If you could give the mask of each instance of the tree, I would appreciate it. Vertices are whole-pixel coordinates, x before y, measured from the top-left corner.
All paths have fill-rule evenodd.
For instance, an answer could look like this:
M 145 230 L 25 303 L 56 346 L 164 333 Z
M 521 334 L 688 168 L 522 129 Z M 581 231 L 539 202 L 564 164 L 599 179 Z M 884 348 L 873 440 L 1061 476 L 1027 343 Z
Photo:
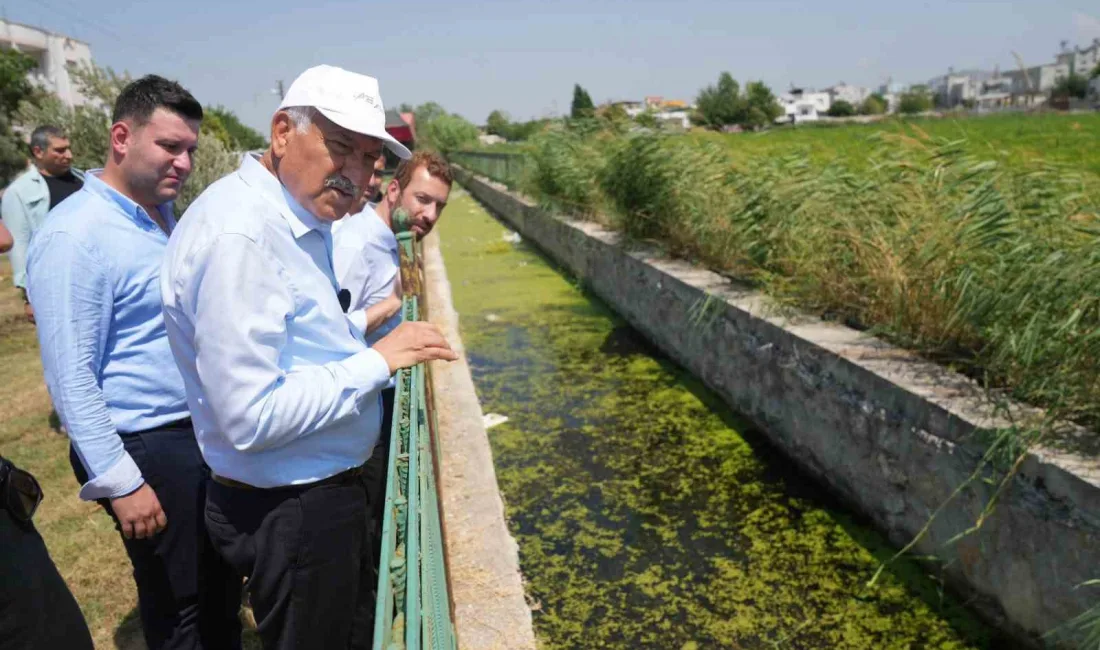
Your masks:
M 1087 97 L 1088 91 L 1088 79 L 1081 75 L 1075 73 L 1058 80 L 1051 92 L 1052 97 L 1063 98 L 1072 98 L 1083 99 Z
M 656 130 L 660 128 L 660 124 L 652 110 L 647 110 L 638 114 L 634 119 L 635 123 L 642 127 Z
M 914 86 L 907 92 L 901 94 L 899 98 L 898 111 L 903 114 L 915 114 L 930 111 L 933 107 L 933 101 L 931 95 L 924 86 Z
M 414 111 L 413 106 L 407 103 L 401 103 L 397 109 L 399 113 L 413 113 Z
M 768 86 L 761 81 L 747 83 L 745 97 L 746 112 L 741 122 L 742 126 L 750 128 L 761 128 L 771 125 L 777 117 L 783 114 L 783 110 Z
M 512 139 L 506 135 L 509 130 L 510 122 L 506 114 L 498 110 L 494 110 L 489 115 L 486 122 L 486 133 Z
M 625 109 L 619 104 L 611 104 L 597 111 L 597 114 L 602 118 L 612 123 L 621 123 L 628 122 L 630 118 Z
M 27 77 L 28 72 L 35 67 L 35 60 L 27 55 L 12 49 L 4 48 L 0 50 L 0 185 L 5 186 L 25 168 L 28 152 L 23 140 L 13 133 L 11 127 L 15 114 L 22 103 L 34 99 L 36 94 Z
M 885 113 L 888 107 L 886 99 L 881 94 L 872 94 L 866 98 L 860 107 L 860 113 L 864 115 L 880 115 Z
M 709 85 L 701 91 L 696 100 L 696 111 L 692 118 L 693 122 L 699 125 L 714 129 L 719 129 L 726 125 L 739 123 L 745 112 L 745 102 L 741 96 L 739 85 L 728 72 L 721 72 L 717 85 Z
M 856 109 L 850 102 L 842 99 L 832 102 L 826 114 L 831 117 L 848 117 L 856 115 Z
M 593 117 L 595 113 L 595 107 L 591 98 L 587 91 L 578 84 L 575 84 L 573 97 L 571 107 L 571 117 L 574 119 L 580 119 Z
M 128 73 L 118 74 L 110 68 L 101 68 L 95 65 L 83 64 L 70 70 L 71 77 L 83 96 L 90 102 L 72 108 L 65 106 L 56 95 L 48 94 L 38 103 L 24 102 L 20 109 L 19 120 L 26 125 L 53 124 L 64 130 L 69 138 L 73 155 L 73 165 L 79 169 L 101 168 L 105 162 L 109 143 L 110 111 L 119 93 L 132 79 Z
M 233 140 L 228 131 L 222 122 L 218 114 L 204 111 L 204 116 L 201 125 L 201 132 L 217 139 L 228 151 L 234 148 Z
M 446 110 L 440 105 L 432 100 L 416 107 L 413 111 L 418 130 L 421 125 L 426 125 L 438 117 L 447 114 Z
M 237 151 L 249 151 L 267 148 L 267 139 L 260 132 L 242 123 L 236 114 L 223 106 L 219 105 L 205 110 L 207 116 L 216 116 L 230 137 L 230 149 Z
M 728 125 L 740 125 L 747 128 L 761 128 L 769 125 L 784 112 L 769 87 L 761 81 L 749 82 L 742 94 L 738 82 L 727 72 L 722 72 L 719 77 L 717 85 L 706 86 L 696 98 L 696 108 L 691 120 L 696 124 L 717 130 Z
M 475 125 L 459 115 L 447 113 L 443 107 L 435 102 L 426 102 L 415 109 L 419 145 L 429 149 L 434 149 L 442 153 L 446 153 L 475 145 L 478 141 L 479 131 Z

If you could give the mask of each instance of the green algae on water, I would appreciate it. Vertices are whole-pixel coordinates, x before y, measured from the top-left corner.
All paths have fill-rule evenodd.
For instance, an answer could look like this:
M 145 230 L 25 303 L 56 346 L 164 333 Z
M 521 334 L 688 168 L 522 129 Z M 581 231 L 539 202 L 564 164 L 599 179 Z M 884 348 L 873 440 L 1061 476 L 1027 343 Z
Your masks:
M 958 649 L 991 647 L 991 636 L 914 561 L 897 562 L 873 589 L 865 586 L 880 561 L 894 554 L 891 545 L 831 503 L 701 385 L 654 350 L 600 302 L 588 296 L 478 206 L 464 191 L 458 190 L 441 224 L 442 248 L 482 409 L 507 415 L 510 421 L 490 431 L 497 473 L 521 560 L 540 643 L 546 648 L 631 648 Z

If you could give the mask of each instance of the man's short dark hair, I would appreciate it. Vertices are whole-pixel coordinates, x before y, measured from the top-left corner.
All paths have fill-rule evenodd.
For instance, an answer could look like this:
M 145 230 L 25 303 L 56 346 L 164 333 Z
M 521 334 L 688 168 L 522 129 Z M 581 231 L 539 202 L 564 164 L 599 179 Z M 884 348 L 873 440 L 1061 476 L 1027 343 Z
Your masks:
M 398 187 L 403 191 L 407 188 L 415 171 L 421 167 L 425 168 L 431 176 L 438 178 L 450 187 L 453 181 L 451 169 L 445 158 L 438 153 L 428 150 L 420 150 L 413 153 L 411 158 L 401 161 L 396 169 L 394 178 L 398 183 Z
M 115 102 L 112 115 L 112 124 L 124 120 L 129 120 L 137 126 L 141 126 L 148 122 L 155 109 L 162 107 L 172 111 L 186 119 L 199 120 L 203 119 L 203 110 L 201 105 L 192 94 L 176 82 L 154 75 L 147 75 L 131 83 L 124 88 Z
M 33 155 L 34 149 L 47 150 L 50 138 L 66 138 L 65 132 L 60 127 L 53 125 L 42 125 L 34 129 L 30 137 L 30 147 Z

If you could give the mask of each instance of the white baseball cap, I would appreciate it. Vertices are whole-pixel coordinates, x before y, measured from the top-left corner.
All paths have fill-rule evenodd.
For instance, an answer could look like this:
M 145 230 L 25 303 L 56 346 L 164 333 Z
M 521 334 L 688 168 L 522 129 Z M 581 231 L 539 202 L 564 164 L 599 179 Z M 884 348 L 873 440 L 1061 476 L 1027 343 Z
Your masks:
M 351 131 L 383 140 L 386 147 L 403 160 L 410 158 L 412 153 L 385 130 L 385 112 L 381 98 L 377 79 L 329 65 L 319 65 L 308 69 L 298 76 L 287 91 L 278 110 L 294 107 L 313 107 L 334 123 Z

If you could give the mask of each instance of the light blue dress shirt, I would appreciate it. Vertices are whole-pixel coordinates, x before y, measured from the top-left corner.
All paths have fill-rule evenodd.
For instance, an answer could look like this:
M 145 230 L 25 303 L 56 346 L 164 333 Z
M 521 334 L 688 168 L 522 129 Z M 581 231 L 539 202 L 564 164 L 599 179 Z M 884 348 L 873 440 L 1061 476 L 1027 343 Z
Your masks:
M 99 180 L 97 170 L 86 173 L 84 187 L 56 207 L 31 240 L 28 257 L 28 294 L 34 308 L 46 383 L 55 407 L 90 478 L 80 491 L 81 498 L 88 500 L 121 496 L 136 490 L 143 482 L 141 472 L 124 448 L 119 435 L 155 428 L 189 416 L 183 384 L 170 350 L 160 306 L 160 272 L 168 237 L 140 206 Z M 157 206 L 169 229 L 175 224 L 171 204 Z
M 168 337 L 185 383 L 198 443 L 208 466 L 221 476 L 263 488 L 315 482 L 366 462 L 374 448 L 380 429 L 379 391 L 390 379 L 388 364 L 378 352 L 368 348 L 340 307 L 331 263 L 332 241 L 329 224 L 308 213 L 255 157 L 246 154 L 238 171 L 214 183 L 190 206 L 168 244 L 161 281 Z
M 333 224 L 332 233 L 334 244 L 334 268 L 339 286 L 351 293 L 350 312 L 355 319 L 362 312 L 365 330 L 365 309 L 384 300 L 393 294 L 400 267 L 398 244 L 393 232 L 371 207 L 366 207 L 362 212 L 348 216 Z M 402 318 L 399 312 L 366 336 L 367 344 L 372 345 L 400 324 Z

